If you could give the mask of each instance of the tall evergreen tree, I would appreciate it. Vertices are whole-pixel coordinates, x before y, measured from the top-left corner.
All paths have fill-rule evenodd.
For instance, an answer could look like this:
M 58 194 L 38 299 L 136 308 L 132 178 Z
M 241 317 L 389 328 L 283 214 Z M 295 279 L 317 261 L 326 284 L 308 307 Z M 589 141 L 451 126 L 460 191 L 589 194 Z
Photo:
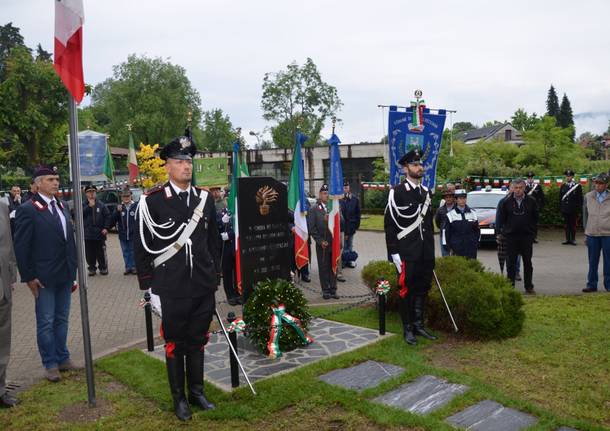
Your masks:
M 560 108 L 557 95 L 552 84 L 548 92 L 547 99 L 547 113 L 546 115 L 558 118 Z
M 574 125 L 573 114 L 570 102 L 565 93 L 564 93 L 557 118 L 559 127 L 566 128 L 570 126 Z

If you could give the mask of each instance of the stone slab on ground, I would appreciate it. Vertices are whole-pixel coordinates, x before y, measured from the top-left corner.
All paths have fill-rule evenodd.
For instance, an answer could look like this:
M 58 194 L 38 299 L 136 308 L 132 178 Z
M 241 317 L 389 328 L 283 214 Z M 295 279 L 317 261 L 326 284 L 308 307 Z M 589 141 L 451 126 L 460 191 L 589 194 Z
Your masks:
M 537 422 L 536 417 L 504 406 L 492 400 L 485 400 L 447 418 L 447 422 L 457 427 L 475 431 L 518 431 L 529 427 Z
M 569 427 L 563 426 L 562 427 L 556 430 L 557 431 L 579 431 L 579 430 Z
M 430 375 L 424 375 L 409 383 L 404 384 L 394 390 L 375 398 L 374 401 L 388 406 L 395 407 L 414 413 L 422 414 L 426 414 L 435 410 L 447 404 L 456 396 L 462 394 L 468 390 L 467 386 L 459 384 L 453 384 L 446 381 Z
M 385 381 L 401 374 L 404 370 L 402 367 L 380 362 L 370 360 L 352 367 L 335 370 L 320 376 L 319 378 L 329 384 L 359 391 L 376 386 Z
M 375 342 L 382 338 L 377 331 L 318 318 L 311 321 L 308 334 L 315 340 L 312 344 L 284 353 L 280 359 L 270 359 L 262 354 L 242 335 L 238 335 L 238 354 L 251 382 L 286 372 L 331 356 L 353 350 Z M 205 379 L 211 383 L 226 391 L 231 391 L 231 385 L 229 355 L 229 348 L 226 340 L 222 334 L 215 333 L 211 335 L 210 339 L 205 349 Z M 145 352 L 160 360 L 165 361 L 163 346 L 157 346 L 153 352 Z M 244 377 L 240 374 L 240 385 L 247 385 Z

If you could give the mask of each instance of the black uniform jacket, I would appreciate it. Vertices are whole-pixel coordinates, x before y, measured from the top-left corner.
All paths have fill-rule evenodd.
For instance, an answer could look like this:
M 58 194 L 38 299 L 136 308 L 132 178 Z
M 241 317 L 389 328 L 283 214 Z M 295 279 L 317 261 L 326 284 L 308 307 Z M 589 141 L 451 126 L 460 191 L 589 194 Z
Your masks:
M 564 182 L 561 186 L 560 191 L 560 210 L 562 214 L 576 214 L 581 208 L 583 204 L 583 200 L 582 187 L 580 184 L 574 182 L 570 184 Z M 568 195 L 564 199 L 564 195 L 576 184 L 576 188 Z
M 196 297 L 212 294 L 217 289 L 217 275 L 220 271 L 219 243 L 219 235 L 216 218 L 216 211 L 212 195 L 208 194 L 203 210 L 203 216 L 190 238 L 192 242 L 191 250 L 193 266 L 192 271 L 185 245 L 172 257 L 157 267 L 153 267 L 153 260 L 160 255 L 149 253 L 143 246 L 140 234 L 140 222 L 141 212 L 138 210 L 134 245 L 135 259 L 140 288 L 144 290 L 151 287 L 154 294 L 177 298 Z M 180 225 L 188 222 L 200 201 L 199 195 L 201 190 L 191 187 L 188 207 L 175 193 L 171 185 L 167 183 L 162 187 L 154 189 L 146 196 L 146 205 L 155 224 L 175 223 L 170 229 L 155 228 L 157 232 L 163 236 L 172 235 Z M 143 224 L 144 237 L 149 248 L 155 251 L 165 248 L 176 241 L 179 235 L 167 240 L 152 236 L 146 225 Z M 141 201 L 138 209 L 142 207 Z
M 526 194 L 534 198 L 538 206 L 539 211 L 543 210 L 545 200 L 544 193 L 543 189 L 541 184 L 535 183 L 531 186 L 529 182 L 526 182 L 525 194 Z
M 407 227 L 417 219 L 417 217 L 408 218 L 404 218 L 397 214 L 396 209 L 388 202 L 385 212 L 384 221 L 384 227 L 387 247 L 390 254 L 400 253 L 401 259 L 409 261 L 426 260 L 434 260 L 433 218 L 431 205 L 428 209 L 420 226 L 412 231 L 400 240 L 398 240 L 397 236 L 401 229 L 396 223 L 394 219 L 403 227 Z M 401 207 L 407 207 L 400 212 L 404 215 L 411 215 L 416 211 L 418 207 L 423 207 L 426 197 L 430 192 L 422 187 L 413 189 L 407 181 L 406 183 L 398 185 L 393 188 L 394 198 L 396 206 Z

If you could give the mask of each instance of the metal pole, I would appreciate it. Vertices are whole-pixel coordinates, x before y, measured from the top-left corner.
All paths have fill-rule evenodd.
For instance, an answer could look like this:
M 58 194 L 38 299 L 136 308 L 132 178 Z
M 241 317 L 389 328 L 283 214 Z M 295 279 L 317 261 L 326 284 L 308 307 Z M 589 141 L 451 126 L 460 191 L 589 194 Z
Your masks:
M 433 273 L 435 281 L 443 300 L 448 312 L 454 327 L 455 332 L 458 332 L 458 328 L 452 314 L 448 304 L 445 297 L 439 281 L 435 271 L 433 269 Z
M 68 94 L 69 102 L 70 158 L 70 165 L 72 177 L 73 189 L 73 203 L 75 222 L 75 231 L 77 254 L 78 274 L 79 292 L 84 349 L 86 377 L 87 381 L 88 397 L 88 402 L 90 407 L 96 407 L 95 387 L 91 346 L 87 294 L 87 279 L 85 270 L 83 216 L 82 194 L 81 190 L 80 171 L 80 164 L 78 140 L 78 129 L 76 104 L 71 94 Z
M 243 374 L 253 394 L 257 396 L 257 394 L 240 360 L 230 340 L 227 332 L 221 318 L 219 313 L 215 308 L 214 313 L 218 320 L 219 324 L 226 339 L 229 345 L 230 350 L 232 351 Z
M 154 339 L 153 335 L 152 312 L 152 307 L 150 302 L 151 298 L 150 292 L 146 291 L 144 295 L 145 304 L 144 308 L 145 312 L 146 336 L 147 340 L 147 348 L 149 352 L 154 351 Z
M 386 311 L 386 295 L 382 294 L 381 294 L 379 295 L 378 296 L 378 301 L 379 323 L 379 334 L 381 335 L 385 335 L 386 331 L 386 321 L 385 317 Z
M 229 341 L 233 346 L 233 350 L 230 349 L 230 366 L 231 380 L 231 384 L 233 388 L 239 387 L 239 370 L 237 360 L 237 356 L 233 353 L 235 350 L 236 354 L 238 350 L 237 337 L 237 332 L 233 331 L 229 333 Z M 229 312 L 228 315 L 227 320 L 229 324 L 235 321 L 236 317 L 234 312 Z

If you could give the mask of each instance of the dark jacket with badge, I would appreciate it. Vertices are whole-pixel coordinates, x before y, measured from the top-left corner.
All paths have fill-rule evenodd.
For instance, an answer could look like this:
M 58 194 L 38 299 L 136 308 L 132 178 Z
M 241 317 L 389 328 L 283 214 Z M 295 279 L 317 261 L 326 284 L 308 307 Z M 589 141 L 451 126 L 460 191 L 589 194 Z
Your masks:
M 65 203 L 59 201 L 58 205 L 62 212 L 66 222 L 66 230 L 67 236 L 65 236 L 50 212 L 44 199 L 37 194 L 28 201 L 18 207 L 15 219 L 14 249 L 22 282 L 27 282 L 37 278 L 44 285 L 54 285 L 74 281 L 76 277 L 77 263 L 77 256 L 74 232 L 69 212 Z
M 428 207 L 420 226 L 416 228 L 400 240 L 396 237 L 401 232 L 401 226 L 405 228 L 415 221 L 417 217 L 407 218 L 401 217 L 387 204 L 384 219 L 384 227 L 386 238 L 386 243 L 389 254 L 399 253 L 402 259 L 407 261 L 428 260 L 434 260 L 434 241 L 432 208 Z M 413 189 L 408 182 L 393 187 L 393 198 L 396 206 L 405 208 L 402 214 L 408 216 L 417 212 L 418 208 L 422 208 L 430 192 L 422 187 Z M 396 220 L 400 225 L 396 225 Z
M 442 243 L 448 247 L 456 255 L 476 259 L 479 242 L 480 230 L 476 213 L 471 208 L 466 205 L 463 211 L 456 205 L 446 215 L 442 229 Z
M 582 187 L 579 183 L 573 182 L 569 184 L 564 182 L 561 186 L 559 195 L 560 197 L 560 212 L 563 214 L 576 214 L 580 209 L 582 207 L 583 201 Z M 569 192 L 572 187 L 576 187 L 570 192 Z
M 314 206 L 310 207 L 307 216 L 307 221 L 309 234 L 315 241 L 320 246 L 322 241 L 328 241 L 328 247 L 332 246 L 333 237 L 328 228 L 328 220 L 329 214 L 322 204 L 319 200 Z M 328 202 L 326 207 L 328 209 Z
M 151 288 L 153 293 L 170 297 L 179 298 L 197 297 L 213 294 L 217 287 L 217 277 L 220 272 L 219 237 L 214 201 L 211 194 L 207 194 L 200 221 L 190 237 L 191 243 L 192 269 L 184 246 L 172 257 L 155 268 L 152 261 L 161 254 L 153 254 L 146 250 L 140 238 L 139 228 L 140 224 L 139 219 L 136 225 L 134 248 L 140 290 Z M 153 221 L 158 225 L 166 224 L 166 228 L 156 227 L 156 231 L 162 236 L 170 236 L 182 225 L 189 222 L 200 201 L 201 190 L 191 187 L 188 207 L 176 194 L 168 182 L 162 187 L 153 190 L 141 198 L 138 207 L 138 217 L 142 216 L 143 205 L 145 204 Z M 156 252 L 170 246 L 179 238 L 179 234 L 170 239 L 162 239 L 153 235 L 144 223 L 144 237 L 148 248 Z
M 354 196 L 350 193 L 347 197 L 342 198 L 340 201 L 341 211 L 345 224 L 345 235 L 352 235 L 359 229 L 361 220 L 361 215 L 360 206 L 358 198 Z
M 136 221 L 137 203 L 131 202 L 129 206 L 126 206 L 120 203 L 121 211 L 118 211 L 119 205 L 112 215 L 110 225 L 116 227 L 121 241 L 128 241 L 134 239 Z
M 107 231 L 112 225 L 110 212 L 104 203 L 98 200 L 96 200 L 94 207 L 89 206 L 88 201 L 85 201 L 83 205 L 83 215 L 84 237 L 85 240 L 105 240 L 106 236 L 102 234 L 102 230 L 106 229 Z

